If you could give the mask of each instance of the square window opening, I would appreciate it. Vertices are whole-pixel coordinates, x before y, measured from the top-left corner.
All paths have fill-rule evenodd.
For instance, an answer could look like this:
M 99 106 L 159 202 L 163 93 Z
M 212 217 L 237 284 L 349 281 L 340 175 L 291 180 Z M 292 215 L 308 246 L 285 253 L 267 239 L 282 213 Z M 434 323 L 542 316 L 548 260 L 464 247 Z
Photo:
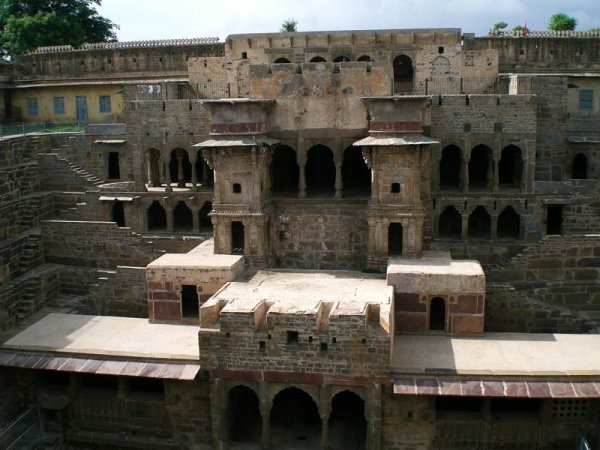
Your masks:
M 288 345 L 293 345 L 298 344 L 299 338 L 299 332 L 297 331 L 287 331 L 287 339 L 286 341 Z

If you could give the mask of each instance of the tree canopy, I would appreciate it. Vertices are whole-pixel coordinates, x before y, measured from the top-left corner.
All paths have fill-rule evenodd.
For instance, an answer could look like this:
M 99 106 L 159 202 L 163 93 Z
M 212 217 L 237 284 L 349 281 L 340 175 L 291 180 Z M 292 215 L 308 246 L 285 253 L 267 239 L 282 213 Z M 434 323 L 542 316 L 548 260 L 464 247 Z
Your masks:
M 104 42 L 116 39 L 115 31 L 119 27 L 109 20 L 99 15 L 94 5 L 101 5 L 101 0 L 0 0 L 0 47 L 4 55 L 13 56 L 25 53 L 41 46 L 58 45 L 70 45 L 77 47 L 86 42 Z
M 293 19 L 286 19 L 282 24 L 280 30 L 280 32 L 296 32 L 298 23 L 297 20 Z
M 552 15 L 548 24 L 548 29 L 555 31 L 569 31 L 575 30 L 577 23 L 577 19 L 573 17 L 567 15 L 563 13 L 557 13 Z

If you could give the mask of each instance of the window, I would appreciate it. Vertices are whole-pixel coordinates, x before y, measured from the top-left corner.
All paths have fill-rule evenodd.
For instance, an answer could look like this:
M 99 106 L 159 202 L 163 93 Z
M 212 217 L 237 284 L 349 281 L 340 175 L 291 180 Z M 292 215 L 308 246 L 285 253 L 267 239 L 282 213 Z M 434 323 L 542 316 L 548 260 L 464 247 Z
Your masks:
M 287 331 L 286 336 L 287 334 L 287 338 L 286 340 L 287 344 L 298 344 L 299 340 L 299 332 L 297 331 Z
M 65 106 L 64 97 L 54 97 L 53 100 L 53 108 L 54 114 L 65 114 Z
M 242 191 L 241 184 L 237 183 L 234 183 L 233 186 L 233 193 L 241 193 Z
M 391 193 L 400 193 L 400 184 L 398 183 L 392 183 L 391 188 Z
M 31 116 L 34 115 L 38 115 L 39 113 L 38 103 L 38 99 L 36 98 L 27 98 L 27 114 Z
M 593 110 L 593 95 L 594 91 L 589 89 L 580 89 L 579 92 L 579 109 L 585 111 L 589 111 Z
M 110 113 L 111 111 L 111 97 L 108 95 L 103 95 L 99 96 L 99 112 L 102 113 Z

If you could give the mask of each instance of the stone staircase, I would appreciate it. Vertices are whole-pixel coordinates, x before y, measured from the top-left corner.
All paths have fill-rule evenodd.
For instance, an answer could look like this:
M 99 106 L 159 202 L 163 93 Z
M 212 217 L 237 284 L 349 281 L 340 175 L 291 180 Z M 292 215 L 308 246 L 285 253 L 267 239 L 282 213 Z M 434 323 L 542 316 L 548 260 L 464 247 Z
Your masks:
M 39 265 L 43 262 L 41 247 L 41 242 L 42 236 L 40 228 L 34 228 L 28 235 L 27 242 L 22 246 L 21 257 L 18 264 L 18 273 L 24 273 Z
M 71 169 L 80 179 L 84 180 L 86 184 L 93 186 L 97 186 L 105 183 L 105 181 L 94 175 L 89 172 L 80 166 L 77 165 L 70 162 L 66 162 Z

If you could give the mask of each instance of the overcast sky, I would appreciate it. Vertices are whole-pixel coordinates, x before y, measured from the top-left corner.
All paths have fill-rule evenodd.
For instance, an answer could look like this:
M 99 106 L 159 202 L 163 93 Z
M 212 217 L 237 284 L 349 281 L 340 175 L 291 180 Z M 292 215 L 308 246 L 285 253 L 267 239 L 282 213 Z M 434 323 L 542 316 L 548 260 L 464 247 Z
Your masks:
M 510 27 L 527 24 L 530 30 L 545 30 L 550 16 L 559 11 L 578 18 L 578 30 L 600 28 L 600 0 L 360 0 L 226 0 L 222 1 L 188 0 L 103 0 L 98 12 L 120 26 L 117 34 L 119 41 L 203 37 L 218 37 L 223 41 L 228 34 L 277 32 L 285 19 L 292 18 L 298 21 L 298 31 L 383 29 L 390 28 L 461 28 L 463 32 L 469 32 L 484 36 L 495 22 L 506 21 Z

